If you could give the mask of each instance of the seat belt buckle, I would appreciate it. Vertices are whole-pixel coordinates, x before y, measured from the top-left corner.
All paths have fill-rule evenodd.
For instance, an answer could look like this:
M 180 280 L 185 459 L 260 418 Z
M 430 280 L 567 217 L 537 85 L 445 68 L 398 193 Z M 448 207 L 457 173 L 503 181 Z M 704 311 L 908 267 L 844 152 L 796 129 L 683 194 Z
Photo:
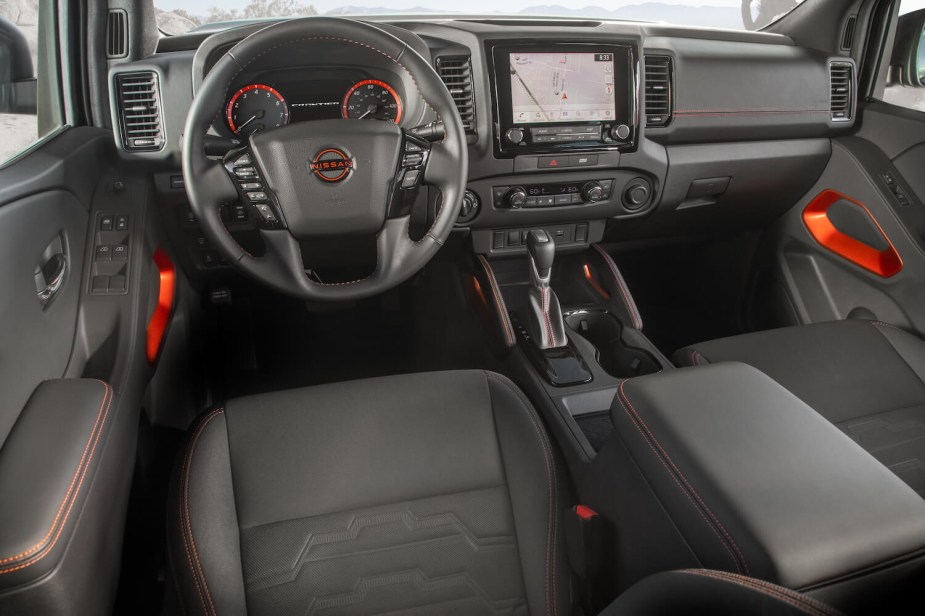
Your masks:
M 604 519 L 596 511 L 585 505 L 576 505 L 570 509 L 565 521 L 565 530 L 567 550 L 571 567 L 576 576 L 583 580 L 593 580 L 601 572 L 603 561 L 604 527 Z

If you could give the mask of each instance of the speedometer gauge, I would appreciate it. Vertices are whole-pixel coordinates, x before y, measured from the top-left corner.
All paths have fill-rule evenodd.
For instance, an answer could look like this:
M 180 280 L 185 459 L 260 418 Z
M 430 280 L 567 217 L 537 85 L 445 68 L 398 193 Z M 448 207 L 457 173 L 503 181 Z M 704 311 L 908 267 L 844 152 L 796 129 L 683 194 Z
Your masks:
M 231 97 L 226 110 L 226 118 L 229 126 L 233 132 L 242 137 L 247 136 L 258 130 L 277 128 L 287 124 L 289 120 L 289 110 L 286 102 L 280 93 L 270 86 L 259 84 L 250 84 L 240 89 Z
M 401 119 L 403 107 L 401 99 L 395 90 L 387 83 L 377 80 L 364 80 L 352 86 L 345 95 L 342 105 L 342 116 L 347 119 L 374 119 L 390 121 L 397 124 Z

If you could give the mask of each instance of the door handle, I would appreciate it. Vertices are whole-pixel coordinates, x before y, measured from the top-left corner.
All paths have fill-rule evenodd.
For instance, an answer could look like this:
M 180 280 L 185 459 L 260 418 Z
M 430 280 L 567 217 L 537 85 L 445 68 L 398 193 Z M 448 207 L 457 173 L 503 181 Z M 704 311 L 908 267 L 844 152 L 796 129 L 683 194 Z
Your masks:
M 67 256 L 63 253 L 55 253 L 45 263 L 37 267 L 35 272 L 37 295 L 39 301 L 43 308 L 50 304 L 63 285 L 67 272 Z

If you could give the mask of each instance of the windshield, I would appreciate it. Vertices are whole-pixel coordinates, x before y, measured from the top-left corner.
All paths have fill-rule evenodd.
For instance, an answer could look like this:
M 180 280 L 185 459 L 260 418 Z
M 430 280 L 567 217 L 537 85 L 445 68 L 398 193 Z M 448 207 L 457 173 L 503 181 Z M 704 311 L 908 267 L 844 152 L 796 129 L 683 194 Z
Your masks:
M 508 0 L 500 10 L 498 0 L 469 0 L 464 3 L 466 15 L 546 17 L 646 21 L 705 27 L 757 30 L 769 25 L 801 4 L 804 0 L 614 0 L 598 3 L 593 0 L 547 0 L 547 4 L 539 4 L 534 0 Z M 463 13 L 458 10 L 448 10 L 446 0 L 376 0 L 368 6 L 344 4 L 339 0 L 170 0 L 155 0 L 159 28 L 167 35 L 179 34 L 210 25 L 217 26 L 222 22 L 317 15 L 419 15 L 450 16 Z

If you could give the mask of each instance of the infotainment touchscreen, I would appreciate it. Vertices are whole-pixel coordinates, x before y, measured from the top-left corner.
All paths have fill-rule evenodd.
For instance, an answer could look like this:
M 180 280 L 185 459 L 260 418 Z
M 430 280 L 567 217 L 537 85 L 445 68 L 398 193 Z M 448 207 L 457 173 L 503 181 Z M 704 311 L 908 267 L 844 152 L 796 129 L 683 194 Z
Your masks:
M 569 52 L 515 52 L 509 54 L 511 82 L 512 124 L 538 124 L 545 123 L 611 121 L 615 119 L 614 72 L 614 55 L 609 53 Z

